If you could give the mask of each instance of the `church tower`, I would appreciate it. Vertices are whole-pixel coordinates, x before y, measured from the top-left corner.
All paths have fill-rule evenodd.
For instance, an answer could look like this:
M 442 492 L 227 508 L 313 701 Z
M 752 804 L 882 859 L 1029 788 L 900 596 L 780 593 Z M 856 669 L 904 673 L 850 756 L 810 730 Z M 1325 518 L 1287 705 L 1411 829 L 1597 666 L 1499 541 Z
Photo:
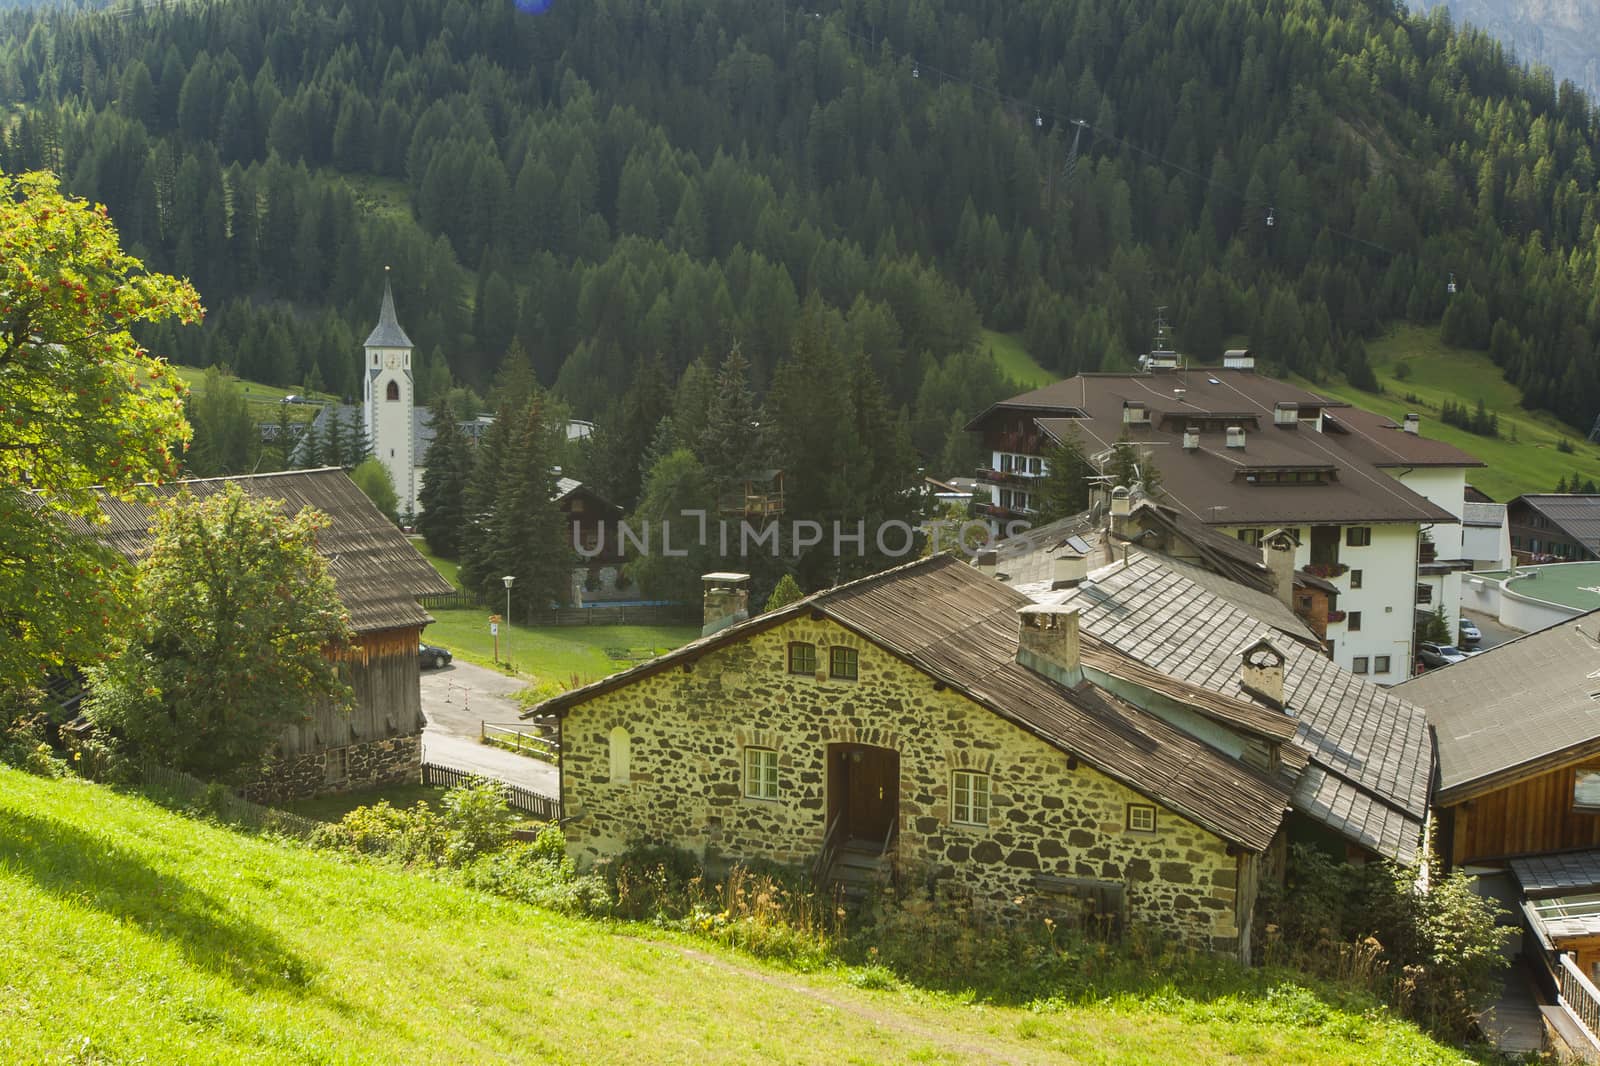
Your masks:
M 413 344 L 398 323 L 386 266 L 384 291 L 378 324 L 365 341 L 364 375 L 365 429 L 375 455 L 388 471 L 398 497 L 398 509 L 403 517 L 416 512 L 415 464 L 413 422 L 414 384 L 412 369 Z

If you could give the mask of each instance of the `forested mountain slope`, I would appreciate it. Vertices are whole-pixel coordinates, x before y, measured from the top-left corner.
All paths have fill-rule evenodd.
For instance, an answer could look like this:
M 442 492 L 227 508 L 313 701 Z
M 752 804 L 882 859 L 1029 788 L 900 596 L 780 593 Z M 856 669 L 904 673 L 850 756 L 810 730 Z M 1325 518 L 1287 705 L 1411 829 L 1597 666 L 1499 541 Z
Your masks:
M 313 375 L 339 391 L 354 392 L 356 346 L 376 307 L 378 265 L 394 264 L 397 299 L 433 390 L 450 374 L 481 384 L 515 339 L 580 414 L 598 414 L 645 359 L 660 353 L 669 376 L 739 339 L 760 389 L 787 353 L 809 296 L 837 309 L 897 404 L 914 405 L 921 449 L 937 452 L 957 402 L 917 394 L 932 365 L 972 346 L 981 326 L 1023 333 L 1028 349 L 1058 373 L 1121 364 L 1148 344 L 1153 307 L 1165 304 L 1185 350 L 1209 359 L 1237 332 L 1278 368 L 1370 380 L 1362 343 L 1385 319 L 1446 320 L 1455 342 L 1488 349 L 1529 400 L 1586 427 L 1600 404 L 1595 114 L 1582 94 L 1511 66 L 1497 41 L 1372 0 L 916 0 L 817 0 L 806 6 L 736 0 L 558 0 L 536 15 L 501 0 L 223 0 L 118 16 L 18 10 L 0 16 L 0 99 L 30 105 L 9 131 L 3 167 L 58 166 L 72 190 L 106 201 L 127 238 L 160 268 L 193 275 L 213 312 L 205 332 L 151 338 L 184 362 L 227 361 L 249 376 L 284 384 Z
M 1593 96 L 1600 88 L 1600 6 L 1592 0 L 1423 0 L 1415 5 L 1421 9 L 1447 5 L 1456 23 L 1470 23 L 1490 33 L 1512 48 L 1522 62 L 1550 67 L 1556 78 L 1569 80 Z

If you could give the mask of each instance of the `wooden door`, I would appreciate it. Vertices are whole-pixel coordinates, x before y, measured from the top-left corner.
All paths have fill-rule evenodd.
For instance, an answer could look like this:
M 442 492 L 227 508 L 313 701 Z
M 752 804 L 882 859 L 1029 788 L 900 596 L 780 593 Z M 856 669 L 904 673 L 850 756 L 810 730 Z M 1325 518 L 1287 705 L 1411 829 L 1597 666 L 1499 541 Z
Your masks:
M 864 746 L 843 747 L 838 756 L 842 814 L 841 836 L 843 840 L 867 843 L 881 848 L 895 822 L 898 810 L 898 753 L 888 749 Z

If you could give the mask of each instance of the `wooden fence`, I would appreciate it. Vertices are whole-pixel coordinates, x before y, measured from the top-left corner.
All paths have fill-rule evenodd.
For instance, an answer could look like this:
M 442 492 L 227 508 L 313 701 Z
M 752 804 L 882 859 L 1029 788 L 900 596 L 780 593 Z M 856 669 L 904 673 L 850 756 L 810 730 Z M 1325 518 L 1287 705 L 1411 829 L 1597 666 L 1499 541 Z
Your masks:
M 501 787 L 508 806 L 543 821 L 559 821 L 561 816 L 559 799 L 542 795 L 505 782 L 495 781 Z M 484 775 L 431 763 L 422 763 L 421 784 L 451 787 L 474 778 L 495 780 Z
M 480 721 L 480 741 L 487 744 L 554 764 L 559 762 L 559 742 L 555 737 L 547 735 L 545 730 L 537 729 L 530 730 L 517 726 L 505 726 Z
M 269 831 L 308 839 L 323 823 L 248 800 L 225 785 L 208 783 L 187 773 L 145 760 L 134 764 L 139 789 L 152 798 L 170 805 L 181 804 L 193 810 L 212 815 L 222 821 L 260 831 Z

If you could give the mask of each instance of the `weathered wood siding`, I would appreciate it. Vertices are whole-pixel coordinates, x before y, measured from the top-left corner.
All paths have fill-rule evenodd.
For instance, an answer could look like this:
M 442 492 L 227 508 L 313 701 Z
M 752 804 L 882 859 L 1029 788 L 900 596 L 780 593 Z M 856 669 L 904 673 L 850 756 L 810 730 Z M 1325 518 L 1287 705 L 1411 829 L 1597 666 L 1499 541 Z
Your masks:
M 284 759 L 419 732 L 423 725 L 420 703 L 420 669 L 417 652 L 422 627 L 404 627 L 359 634 L 343 665 L 355 698 L 348 712 L 321 700 L 298 725 L 287 728 L 280 741 L 280 752 Z
M 1576 772 L 1586 769 L 1600 769 L 1600 762 L 1592 759 L 1520 780 L 1504 788 L 1468 800 L 1448 808 L 1452 821 L 1452 863 L 1457 866 L 1477 861 L 1526 854 L 1600 846 L 1600 814 L 1574 811 L 1573 794 Z

